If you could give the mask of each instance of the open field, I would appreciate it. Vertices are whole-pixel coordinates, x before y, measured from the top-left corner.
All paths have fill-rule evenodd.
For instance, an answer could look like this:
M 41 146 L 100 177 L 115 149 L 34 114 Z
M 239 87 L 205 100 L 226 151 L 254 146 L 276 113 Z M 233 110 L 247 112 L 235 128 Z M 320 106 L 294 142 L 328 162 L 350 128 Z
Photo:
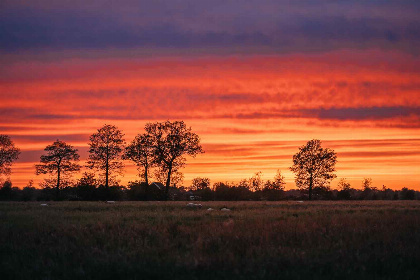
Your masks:
M 291 202 L 203 202 L 203 209 L 187 209 L 186 202 L 118 202 L 111 204 L 100 202 L 52 202 L 47 206 L 40 206 L 40 202 L 0 203 L 0 255 L 2 279 L 263 279 L 356 279 L 416 279 L 420 274 L 420 201 L 320 202 Z M 224 212 L 218 209 L 226 206 L 232 210 Z M 210 206 L 216 210 L 207 211 Z

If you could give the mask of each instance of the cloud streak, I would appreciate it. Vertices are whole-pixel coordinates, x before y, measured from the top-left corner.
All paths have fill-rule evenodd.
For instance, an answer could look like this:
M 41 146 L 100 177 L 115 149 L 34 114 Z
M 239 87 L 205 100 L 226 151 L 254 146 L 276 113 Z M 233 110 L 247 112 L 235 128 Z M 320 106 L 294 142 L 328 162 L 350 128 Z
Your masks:
M 367 57 L 365 53 L 340 52 L 320 55 L 307 55 L 197 58 L 169 58 L 128 61 L 124 59 L 93 59 L 50 62 L 31 61 L 10 63 L 10 68 L 4 76 L 0 88 L 2 99 L 0 110 L 4 123 L 24 123 L 29 119 L 35 123 L 56 122 L 73 123 L 80 119 L 117 120 L 200 119 L 271 119 L 294 118 L 346 121 L 377 121 L 378 126 L 387 125 L 380 120 L 387 120 L 389 126 L 419 127 L 420 92 L 418 58 L 394 53 L 372 52 Z

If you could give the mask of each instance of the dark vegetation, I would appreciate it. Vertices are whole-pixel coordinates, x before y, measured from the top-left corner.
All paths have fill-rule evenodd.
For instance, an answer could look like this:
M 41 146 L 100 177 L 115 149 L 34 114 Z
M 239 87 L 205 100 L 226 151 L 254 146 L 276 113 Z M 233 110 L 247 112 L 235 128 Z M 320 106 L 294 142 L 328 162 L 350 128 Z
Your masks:
M 128 186 L 118 186 L 118 185 L 106 187 L 102 185 L 97 185 L 93 180 L 89 182 L 89 178 L 84 177 L 74 185 L 69 185 L 61 188 L 59 196 L 57 197 L 55 187 L 36 188 L 32 186 L 27 186 L 22 189 L 12 186 L 11 181 L 6 181 L 0 189 L 0 200 L 19 201 L 46 201 L 55 200 L 78 201 L 103 201 L 107 200 L 128 201 L 165 200 L 166 196 L 163 185 L 159 183 L 160 189 L 156 183 L 148 185 L 144 182 L 130 182 Z M 307 191 L 298 189 L 284 190 L 280 190 L 263 188 L 262 190 L 251 190 L 243 181 L 239 184 L 219 182 L 213 184 L 212 188 L 208 187 L 195 190 L 188 188 L 171 186 L 168 192 L 168 200 L 179 201 L 195 200 L 202 201 L 269 201 L 292 200 L 308 200 L 308 195 Z M 393 190 L 385 187 L 378 189 L 374 187 L 370 187 L 361 189 L 355 189 L 350 187 L 348 188 L 339 190 L 335 189 L 315 189 L 312 199 L 315 200 L 420 200 L 420 192 L 406 188 L 399 190 Z
M 325 202 L 321 201 L 305 202 L 290 201 L 286 202 L 202 202 L 203 208 L 188 209 L 185 202 L 117 202 L 113 204 L 101 202 L 51 202 L 45 207 L 36 202 L 0 202 L 0 263 L 2 279 L 263 279 L 418 279 L 420 272 L 420 203 L 416 201 L 377 201 Z M 219 211 L 222 207 L 231 208 L 229 212 Z M 208 211 L 209 206 L 215 210 Z

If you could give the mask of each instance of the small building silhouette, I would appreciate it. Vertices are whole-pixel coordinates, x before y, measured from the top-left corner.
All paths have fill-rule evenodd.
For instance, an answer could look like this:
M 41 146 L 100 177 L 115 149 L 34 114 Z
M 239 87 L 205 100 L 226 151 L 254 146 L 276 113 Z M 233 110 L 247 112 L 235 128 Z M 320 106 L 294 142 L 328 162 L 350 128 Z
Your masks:
M 148 195 L 149 199 L 158 200 L 162 200 L 165 195 L 165 187 L 162 183 L 158 182 L 154 182 L 150 184 L 148 188 Z

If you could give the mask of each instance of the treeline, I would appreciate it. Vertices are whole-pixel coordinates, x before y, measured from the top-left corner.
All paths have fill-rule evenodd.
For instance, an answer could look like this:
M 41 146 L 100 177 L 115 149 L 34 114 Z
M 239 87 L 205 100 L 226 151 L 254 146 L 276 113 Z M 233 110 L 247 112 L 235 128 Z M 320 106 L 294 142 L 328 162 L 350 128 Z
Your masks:
M 113 125 L 104 125 L 89 137 L 89 154 L 86 167 L 90 172 L 85 172 L 80 180 L 72 183 L 71 176 L 83 168 L 79 163 L 80 157 L 76 148 L 58 139 L 44 149 L 45 153 L 40 158 L 40 163 L 35 165 L 36 175 L 45 174 L 50 175 L 41 184 L 41 189 L 34 189 L 32 181 L 24 189 L 14 188 L 9 179 L 2 185 L 0 191 L 1 200 L 119 200 L 262 200 L 311 199 L 320 200 L 325 199 L 332 200 L 419 199 L 419 192 L 405 188 L 395 191 L 383 186 L 381 190 L 373 187 L 371 178 L 363 180 L 361 189 L 354 189 L 344 178 L 339 181 L 338 189 L 330 189 L 330 182 L 336 178 L 335 169 L 337 155 L 333 149 L 321 147 L 321 140 L 314 139 L 301 146 L 293 158 L 293 163 L 289 170 L 294 171 L 297 190 L 284 190 L 285 180 L 279 170 L 272 180 L 263 181 L 261 172 L 256 173 L 253 177 L 234 183 L 220 182 L 210 185 L 210 178 L 195 178 L 189 187 L 180 187 L 183 176 L 180 171 L 185 165 L 187 156 L 194 156 L 204 152 L 200 144 L 200 139 L 183 121 L 146 123 L 143 133 L 139 133 L 131 142 L 126 143 L 123 132 Z M 10 175 L 12 163 L 19 158 L 20 151 L 7 135 L 0 135 L 0 175 Z M 138 169 L 140 181 L 131 182 L 126 186 L 120 186 L 117 176 L 122 174 L 125 159 L 134 163 Z M 151 184 L 152 177 L 156 182 Z
M 0 189 L 0 201 L 46 201 L 55 200 L 78 201 L 103 201 L 107 200 L 120 201 L 140 201 L 163 200 L 167 198 L 164 185 L 156 182 L 149 185 L 140 181 L 131 182 L 126 186 L 115 185 L 107 188 L 103 185 L 98 184 L 92 175 L 86 175 L 73 185 L 67 185 L 61 189 L 58 198 L 54 187 L 47 186 L 41 189 L 29 185 L 23 188 L 13 187 L 11 181 L 6 181 Z M 209 178 L 195 178 L 190 187 L 170 187 L 168 195 L 169 200 L 176 201 L 268 201 L 295 200 L 308 200 L 308 191 L 303 189 L 284 190 L 284 187 L 278 188 L 273 186 L 273 181 L 263 182 L 260 189 L 252 185 L 259 176 L 255 176 L 247 180 L 243 180 L 238 183 L 217 182 L 211 185 Z M 366 185 L 371 179 L 364 179 L 363 184 L 363 189 L 352 188 L 345 180 L 341 180 L 345 185 L 339 184 L 339 189 L 317 188 L 313 190 L 312 199 L 317 200 L 420 200 L 420 192 L 406 188 L 399 190 L 393 190 L 384 186 L 379 189 L 370 185 Z
M 118 175 L 122 175 L 124 166 L 124 160 L 128 160 L 134 163 L 138 169 L 140 178 L 145 179 L 145 184 L 149 185 L 152 169 L 156 178 L 165 183 L 163 198 L 167 200 L 170 186 L 178 181 L 182 176 L 179 170 L 185 166 L 186 156 L 194 157 L 198 154 L 204 152 L 200 144 L 200 137 L 187 127 L 183 121 L 166 121 L 164 122 L 147 123 L 144 128 L 145 133 L 139 133 L 130 143 L 126 143 L 123 132 L 114 125 L 104 125 L 89 137 L 89 154 L 86 166 L 91 172 L 96 172 L 98 189 L 99 190 L 103 187 L 106 191 L 97 191 L 105 196 L 111 194 L 110 186 L 118 184 Z M 50 175 L 43 183 L 44 189 L 53 188 L 57 201 L 62 196 L 61 192 L 65 193 L 68 186 L 68 181 L 74 173 L 78 172 L 84 167 L 79 164 L 80 156 L 77 149 L 65 142 L 58 139 L 44 149 L 45 153 L 40 158 L 40 163 L 35 165 L 35 175 Z M 0 135 L 0 175 L 10 175 L 12 163 L 18 159 L 20 151 L 7 135 Z

